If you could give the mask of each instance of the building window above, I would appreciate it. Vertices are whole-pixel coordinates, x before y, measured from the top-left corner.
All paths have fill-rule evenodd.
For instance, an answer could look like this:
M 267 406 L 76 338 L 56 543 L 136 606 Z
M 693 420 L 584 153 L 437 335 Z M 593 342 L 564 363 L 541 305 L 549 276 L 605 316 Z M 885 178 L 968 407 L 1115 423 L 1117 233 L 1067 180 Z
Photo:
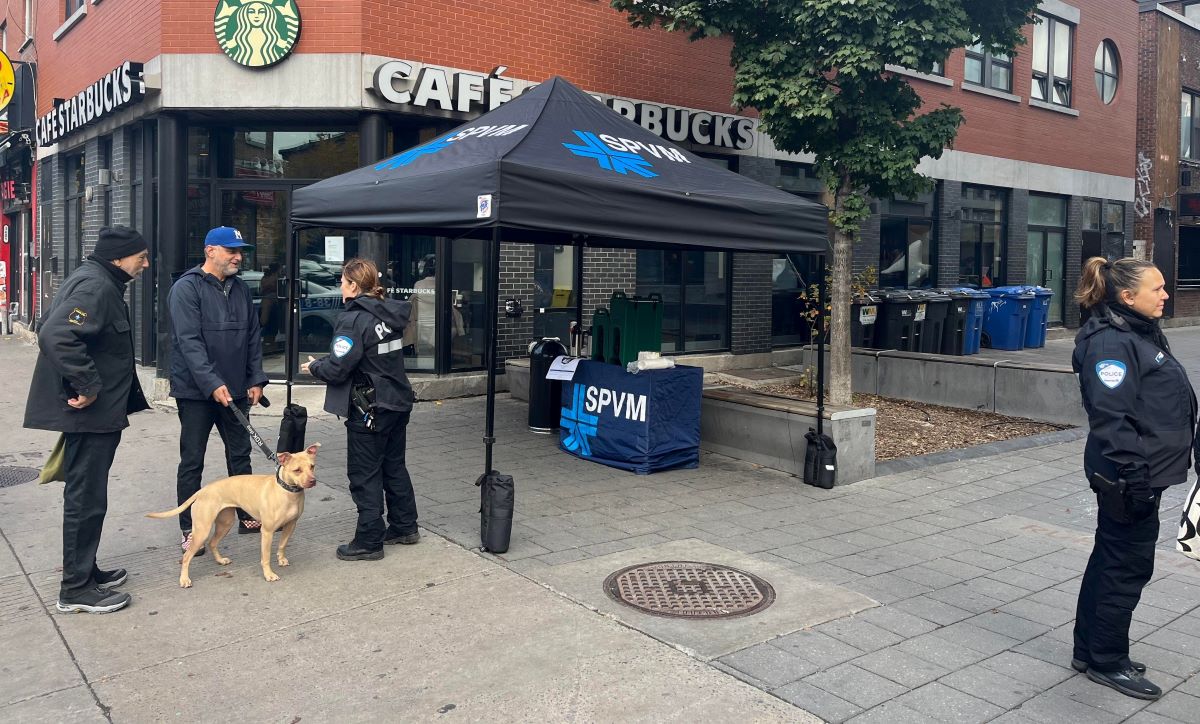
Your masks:
M 1200 118 L 1200 96 L 1185 90 L 1182 94 L 1181 113 L 1181 136 L 1180 157 L 1183 159 L 1200 160 Z
M 69 18 L 73 14 L 86 4 L 86 0 L 65 0 L 65 11 L 66 9 L 65 17 Z
M 964 82 L 982 86 L 1010 93 L 1012 89 L 1012 61 L 1011 56 L 1002 53 L 994 54 L 988 51 L 979 42 L 967 47 L 964 71 Z
M 1114 99 L 1119 80 L 1119 59 L 1116 48 L 1112 41 L 1105 39 L 1097 49 L 1095 59 L 1095 78 L 1097 90 L 1104 104 L 1110 104 Z
M 1034 99 L 1069 107 L 1071 106 L 1071 78 L 1072 26 L 1058 19 L 1039 14 L 1038 21 L 1034 26 L 1033 53 L 1032 61 L 1033 79 L 1031 95 Z

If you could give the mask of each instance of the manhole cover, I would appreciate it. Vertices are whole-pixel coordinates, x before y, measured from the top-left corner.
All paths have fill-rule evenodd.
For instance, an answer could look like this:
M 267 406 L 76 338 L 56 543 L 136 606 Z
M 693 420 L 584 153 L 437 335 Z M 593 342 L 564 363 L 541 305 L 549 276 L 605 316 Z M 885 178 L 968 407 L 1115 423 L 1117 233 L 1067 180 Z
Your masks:
M 775 598 L 774 590 L 765 580 L 739 570 L 715 564 L 685 561 L 665 561 L 632 566 L 613 573 L 605 580 L 604 587 L 607 594 L 616 601 L 653 615 L 684 618 L 726 618 L 753 614 L 771 605 Z
M 38 479 L 40 475 L 40 470 L 26 467 L 0 467 L 0 487 L 9 487 L 25 483 L 31 482 Z

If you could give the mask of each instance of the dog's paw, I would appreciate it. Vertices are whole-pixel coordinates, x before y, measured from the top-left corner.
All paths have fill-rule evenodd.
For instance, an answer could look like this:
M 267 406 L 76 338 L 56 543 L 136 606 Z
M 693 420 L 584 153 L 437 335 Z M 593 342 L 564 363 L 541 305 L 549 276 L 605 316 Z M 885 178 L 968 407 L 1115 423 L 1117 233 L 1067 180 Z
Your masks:
M 183 588 L 188 588 L 192 587 L 192 583 L 190 577 L 180 577 L 180 586 Z
M 289 566 L 289 561 L 286 557 L 280 556 L 277 559 L 277 564 L 284 567 Z
M 232 562 L 230 558 L 226 557 L 215 557 L 214 559 L 219 565 L 224 566 L 228 565 Z
M 280 580 L 278 575 L 270 571 L 265 571 L 264 576 L 265 580 L 269 582 L 274 582 Z

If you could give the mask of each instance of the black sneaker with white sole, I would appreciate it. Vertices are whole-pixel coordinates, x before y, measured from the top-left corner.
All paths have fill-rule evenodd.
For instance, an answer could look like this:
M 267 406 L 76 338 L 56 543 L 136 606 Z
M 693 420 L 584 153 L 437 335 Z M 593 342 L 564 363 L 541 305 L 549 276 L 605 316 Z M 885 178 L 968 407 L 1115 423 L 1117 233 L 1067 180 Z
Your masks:
M 87 613 L 110 613 L 126 607 L 131 601 L 131 596 L 127 593 L 117 592 L 98 586 L 96 588 L 87 590 L 66 598 L 60 596 L 56 606 L 58 611 L 66 613 L 82 612 Z
M 1161 688 L 1146 679 L 1141 673 L 1130 667 L 1117 671 L 1105 672 L 1089 667 L 1086 672 L 1086 677 L 1095 682 L 1111 688 L 1127 696 L 1145 700 L 1156 700 L 1162 696 Z
M 97 585 L 109 588 L 114 588 L 123 584 L 127 581 L 128 575 L 126 570 L 122 568 L 118 568 L 113 570 L 107 571 L 97 569 L 93 576 Z

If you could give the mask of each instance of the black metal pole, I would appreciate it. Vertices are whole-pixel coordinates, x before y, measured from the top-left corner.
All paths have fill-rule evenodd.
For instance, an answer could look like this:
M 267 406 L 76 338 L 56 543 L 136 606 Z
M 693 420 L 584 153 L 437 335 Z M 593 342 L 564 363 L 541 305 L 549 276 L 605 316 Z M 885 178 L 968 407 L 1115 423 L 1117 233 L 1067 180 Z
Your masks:
M 487 273 L 485 288 L 486 299 L 485 312 L 487 319 L 487 390 L 485 424 L 485 475 L 491 473 L 493 465 L 495 398 L 498 316 L 498 284 L 500 257 L 500 231 L 498 226 L 493 228 L 492 237 L 489 243 Z
M 582 242 L 577 242 L 575 256 L 574 284 L 576 299 L 576 333 L 579 344 L 579 356 L 585 356 L 582 348 L 583 336 L 583 324 L 584 304 L 583 300 L 584 290 L 584 262 L 585 248 Z
M 296 371 L 295 365 L 299 352 L 299 341 L 297 325 L 298 313 L 297 286 L 299 282 L 297 255 L 299 230 L 294 227 L 286 251 L 286 259 L 288 284 L 287 297 L 288 308 L 287 319 L 287 332 L 285 344 L 285 364 L 286 402 L 289 407 L 292 403 L 292 389 Z
M 817 337 L 816 351 L 817 357 L 817 379 L 816 383 L 817 405 L 817 434 L 823 434 L 823 420 L 825 409 L 824 391 L 825 385 L 825 343 L 824 339 L 825 333 L 826 285 L 826 256 L 823 254 L 819 256 L 820 261 L 818 267 L 818 314 L 816 319 Z

